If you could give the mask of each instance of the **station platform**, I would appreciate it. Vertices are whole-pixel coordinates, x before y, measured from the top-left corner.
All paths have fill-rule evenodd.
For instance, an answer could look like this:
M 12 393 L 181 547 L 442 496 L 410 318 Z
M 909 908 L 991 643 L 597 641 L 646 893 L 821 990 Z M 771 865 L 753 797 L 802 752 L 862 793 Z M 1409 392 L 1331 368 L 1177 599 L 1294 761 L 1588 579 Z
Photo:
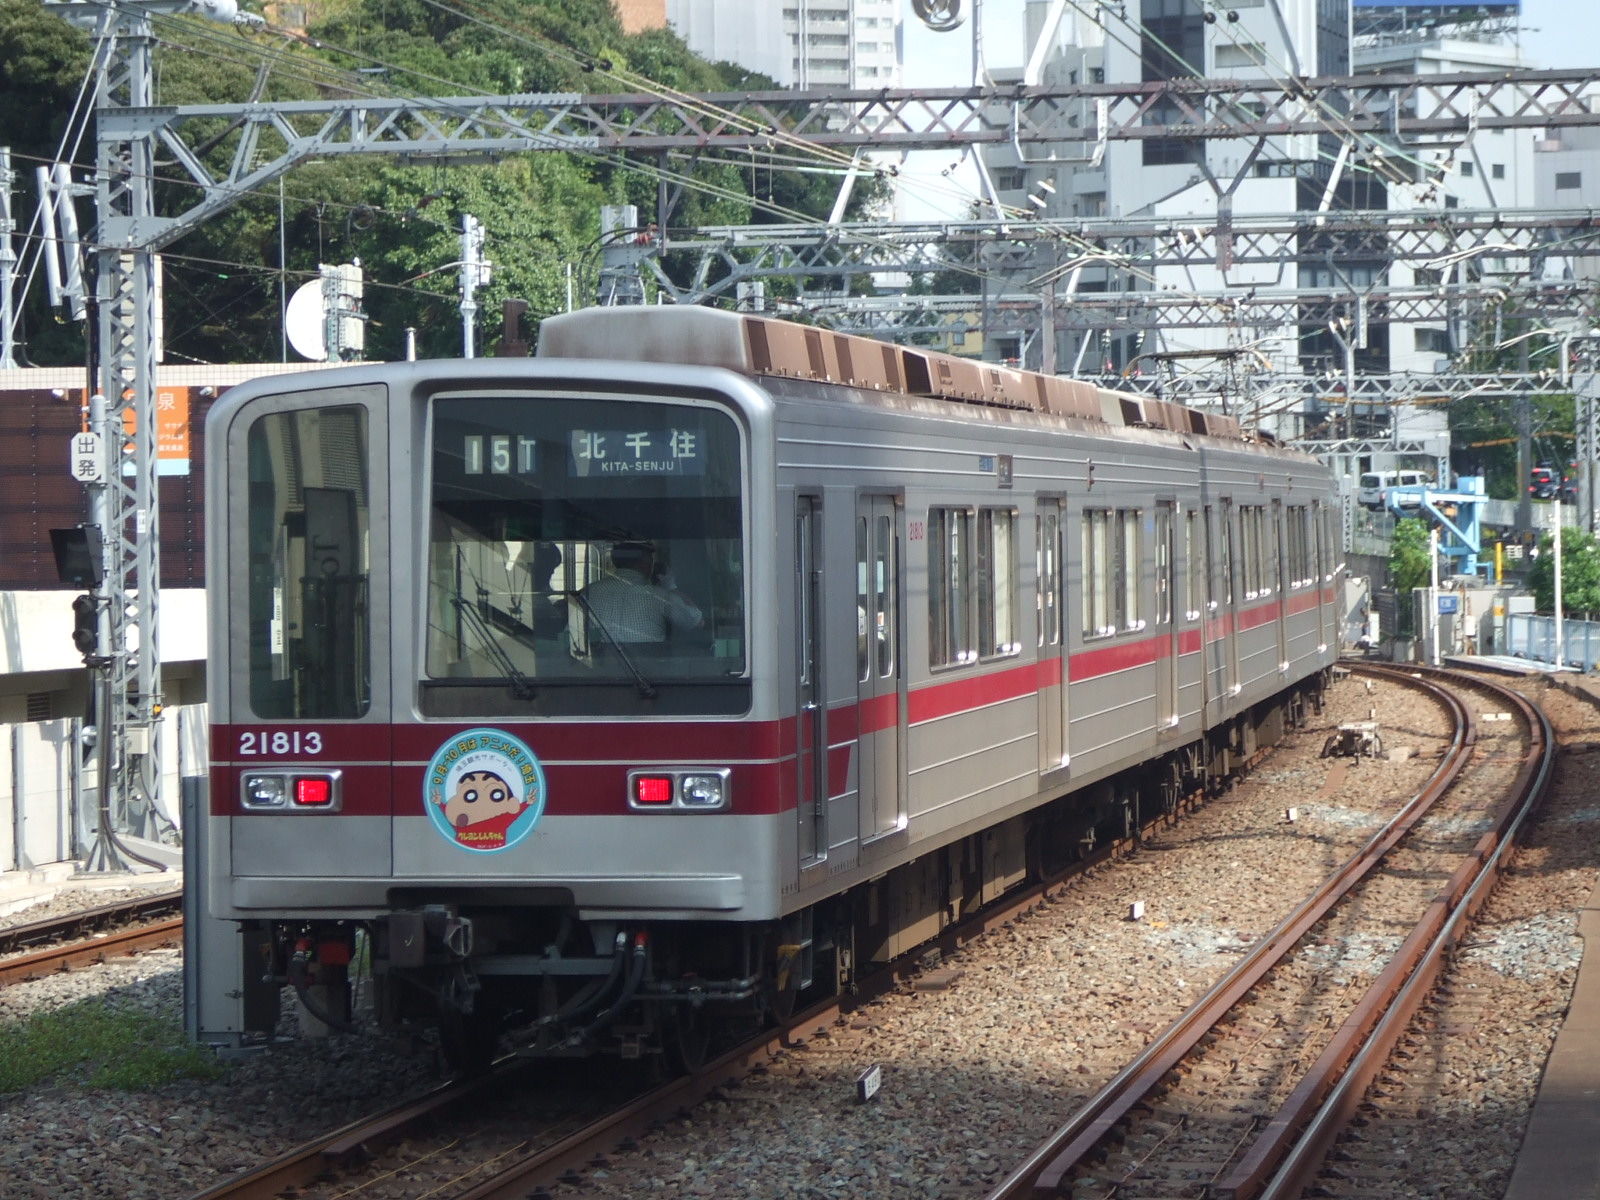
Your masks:
M 1600 1200 L 1600 890 L 1598 886 L 1588 897 L 1579 913 L 1579 933 L 1584 941 L 1584 951 L 1571 1004 L 1544 1070 L 1533 1111 L 1504 1200 Z
M 1510 675 L 1558 675 L 1583 678 L 1569 668 L 1511 655 L 1449 655 L 1442 658 L 1442 666 L 1492 671 Z
M 1534 1107 L 1504 1200 L 1600 1200 L 1600 888 L 1597 884 L 1578 912 L 1578 933 L 1585 943 L 1572 1000 L 1542 1075 Z M 1557 686 L 1583 697 L 1600 709 L 1600 677 L 1520 659 L 1501 659 L 1508 665 L 1488 667 L 1518 674 L 1551 673 Z M 1459 665 L 1488 666 L 1481 660 L 1466 660 Z

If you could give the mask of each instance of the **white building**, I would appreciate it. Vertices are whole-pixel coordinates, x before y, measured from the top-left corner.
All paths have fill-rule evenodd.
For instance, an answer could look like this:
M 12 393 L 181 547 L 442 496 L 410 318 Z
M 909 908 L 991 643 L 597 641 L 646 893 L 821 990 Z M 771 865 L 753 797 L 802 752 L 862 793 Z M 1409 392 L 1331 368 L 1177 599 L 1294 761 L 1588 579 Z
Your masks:
M 784 14 L 777 5 L 755 4 L 732 5 L 722 0 L 666 0 L 666 20 L 672 28 L 698 56 L 716 62 L 729 62 L 771 77 L 783 88 L 794 84 L 793 54 Z
M 789 0 L 783 7 L 784 30 L 793 49 L 792 67 L 795 86 L 803 89 L 899 87 L 901 79 L 901 0 Z
M 1071 229 L 1079 220 L 1157 218 L 1174 228 L 1212 229 L 1225 203 L 1237 221 L 1337 209 L 1423 210 L 1519 208 L 1535 204 L 1532 136 L 1525 131 L 1488 131 L 1383 149 L 1368 139 L 1347 142 L 1339 133 L 1337 111 L 1327 111 L 1326 132 L 1265 139 L 1091 141 L 1098 117 L 1090 97 L 1075 116 L 1086 140 L 1043 147 L 1001 147 L 986 156 L 1002 204 L 1060 219 Z M 1371 29 L 1371 4 L 1359 5 L 1363 21 L 1353 22 L 1351 0 L 1249 0 L 1228 4 L 1226 16 L 1199 0 L 1128 0 L 1121 10 L 1101 6 L 1092 21 L 1068 5 L 1053 28 L 1051 0 L 1029 0 L 1024 59 L 1034 64 L 1002 81 L 1053 84 L 1126 83 L 1191 76 L 1245 80 L 1390 72 L 1409 75 L 1512 69 L 1524 65 L 1500 26 L 1454 22 L 1435 13 L 1429 26 L 1397 21 L 1380 36 L 1355 37 L 1356 28 Z M 1341 376 L 1345 373 L 1435 372 L 1462 344 L 1461 318 L 1405 325 L 1380 319 L 1336 328 L 1308 320 L 1267 329 L 1244 325 L 1190 326 L 1151 318 L 1145 328 L 1058 336 L 1054 360 L 1063 369 L 1124 368 L 1142 353 L 1247 348 L 1281 372 Z M 1526 277 L 1527 258 L 1483 254 L 1392 266 L 1333 242 L 1304 239 L 1280 262 L 1218 266 L 1214 261 L 1144 271 L 1113 265 L 1087 267 L 1057 284 L 1081 292 L 1168 289 L 1210 297 L 1242 292 L 1349 291 L 1351 311 L 1365 315 L 1361 294 L 1379 286 L 1490 281 L 1497 274 Z M 1444 437 L 1444 414 L 1434 409 L 1368 412 L 1362 433 L 1433 445 Z M 1303 412 L 1278 432 L 1298 437 L 1328 414 Z M 1044 354 L 1005 344 L 990 348 L 991 357 L 1024 354 L 1036 366 Z
M 1600 129 L 1586 128 L 1551 129 L 1545 138 L 1536 142 L 1533 148 L 1535 205 L 1541 209 L 1600 208 Z M 1600 263 L 1591 257 L 1554 259 L 1545 265 L 1544 277 L 1553 280 L 1573 279 L 1592 280 L 1600 277 Z M 1590 103 L 1600 103 L 1599 97 Z
M 716 61 L 728 61 L 772 77 L 782 85 L 805 89 L 899 87 L 902 76 L 901 0 L 788 0 L 781 4 L 751 4 L 746 0 L 667 0 L 667 21 L 697 55 Z

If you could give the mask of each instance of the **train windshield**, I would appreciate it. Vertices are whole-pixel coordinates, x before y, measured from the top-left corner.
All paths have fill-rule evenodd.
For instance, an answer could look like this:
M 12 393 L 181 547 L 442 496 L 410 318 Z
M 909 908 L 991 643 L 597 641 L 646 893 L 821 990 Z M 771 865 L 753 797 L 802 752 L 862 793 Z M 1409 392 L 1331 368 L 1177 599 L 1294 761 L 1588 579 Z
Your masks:
M 664 686 L 739 679 L 747 669 L 742 535 L 742 450 L 738 426 L 726 411 L 709 405 L 589 396 L 437 397 L 432 410 L 432 485 L 425 671 L 431 682 L 494 682 L 554 710 L 583 711 L 583 684 L 634 690 L 648 697 Z

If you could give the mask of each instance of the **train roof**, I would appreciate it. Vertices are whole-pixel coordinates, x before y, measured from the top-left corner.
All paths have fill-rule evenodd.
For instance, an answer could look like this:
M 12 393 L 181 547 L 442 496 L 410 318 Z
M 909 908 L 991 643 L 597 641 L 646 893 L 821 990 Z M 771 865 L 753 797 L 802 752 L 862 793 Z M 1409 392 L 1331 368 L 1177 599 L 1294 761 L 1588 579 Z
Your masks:
M 594 307 L 545 318 L 540 327 L 537 357 L 623 360 L 721 367 L 749 376 L 784 377 L 843 385 L 866 391 L 934 397 L 959 402 L 1074 417 L 1113 425 L 1156 428 L 1235 440 L 1246 440 L 1238 420 L 1146 396 L 1101 388 L 1090 382 L 1037 373 L 759 316 L 687 305 Z

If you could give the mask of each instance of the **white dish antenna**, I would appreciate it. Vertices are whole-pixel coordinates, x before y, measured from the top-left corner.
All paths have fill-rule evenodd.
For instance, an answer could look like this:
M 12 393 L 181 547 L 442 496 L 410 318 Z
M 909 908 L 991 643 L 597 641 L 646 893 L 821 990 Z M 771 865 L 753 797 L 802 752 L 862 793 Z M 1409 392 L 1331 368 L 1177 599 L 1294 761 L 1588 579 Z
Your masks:
M 296 352 L 308 360 L 327 361 L 324 303 L 324 282 L 320 277 L 302 285 L 292 294 L 286 307 L 284 322 L 287 339 Z

